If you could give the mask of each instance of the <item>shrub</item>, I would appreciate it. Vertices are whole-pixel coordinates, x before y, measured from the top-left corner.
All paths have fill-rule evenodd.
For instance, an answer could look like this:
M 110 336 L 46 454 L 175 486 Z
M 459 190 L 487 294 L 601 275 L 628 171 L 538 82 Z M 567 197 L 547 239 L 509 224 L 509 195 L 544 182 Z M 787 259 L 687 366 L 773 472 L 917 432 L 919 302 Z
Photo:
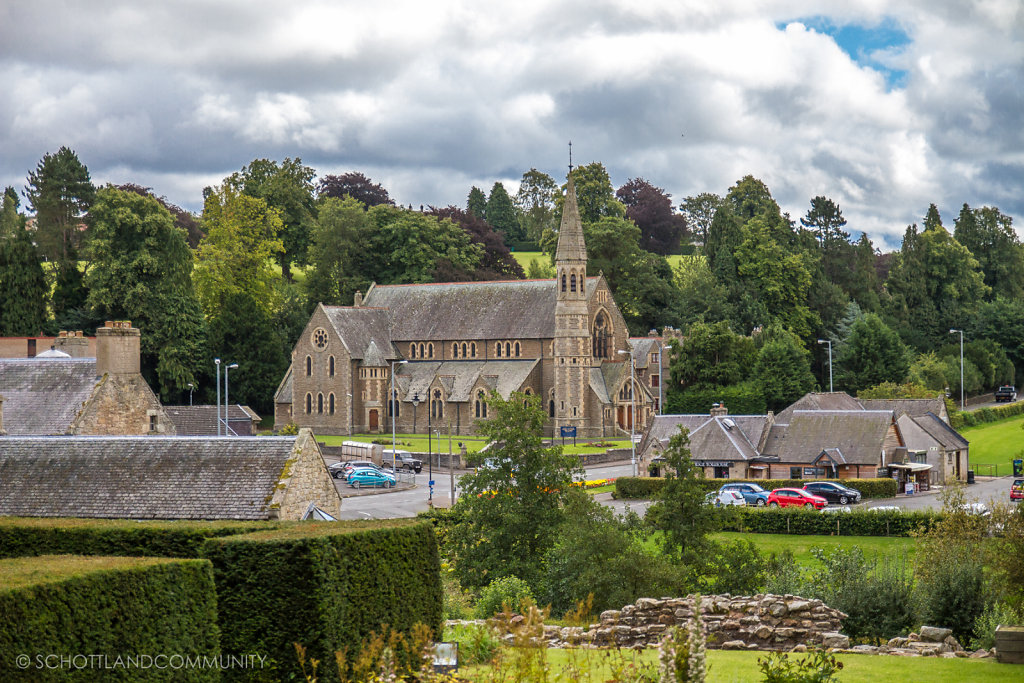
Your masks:
M 1024 609 L 1018 609 L 1002 602 L 990 604 L 978 617 L 974 626 L 974 637 L 968 646 L 972 649 L 990 649 L 995 646 L 995 630 L 1000 625 L 1024 624 Z
M 785 653 L 773 653 L 764 658 L 758 658 L 758 664 L 764 678 L 764 683 L 839 683 L 835 673 L 843 669 L 843 664 L 837 660 L 835 656 L 821 651 L 815 651 L 802 658 L 790 660 L 790 655 Z
M 217 623 L 217 605 L 211 564 L 204 560 L 59 556 L 45 556 L 0 560 L 0 653 L 0 679 L 7 681 L 54 680 L 83 680 L 105 674 L 112 680 L 175 680 L 186 674 L 190 680 L 218 681 L 221 673 L 216 668 L 127 667 L 91 672 L 89 664 L 83 660 L 80 669 L 50 667 L 46 655 L 105 655 L 111 665 L 117 657 L 169 655 L 216 658 L 220 654 Z M 29 667 L 20 666 L 14 657 L 18 653 L 30 656 Z
M 500 639 L 491 627 L 486 624 L 468 624 L 446 628 L 445 639 L 459 643 L 459 663 L 463 665 L 470 665 L 485 664 L 491 661 L 500 649 L 502 644 Z
M 526 604 L 533 604 L 532 591 L 526 582 L 514 576 L 507 576 L 496 579 L 483 589 L 476 607 L 476 614 L 478 618 L 487 619 L 502 611 L 506 605 L 514 612 L 520 613 Z
M 408 635 L 416 624 L 424 624 L 436 634 L 440 632 L 442 608 L 439 556 L 431 525 L 406 519 L 368 524 L 330 522 L 285 524 L 279 529 L 208 540 L 202 554 L 213 562 L 222 628 L 222 648 L 225 654 L 264 653 L 278 670 L 266 677 L 278 680 L 301 676 L 292 644 L 298 642 L 308 649 L 311 659 L 333 663 L 336 650 L 344 653 L 343 661 L 352 664 L 360 654 L 355 646 L 386 627 Z M 329 665 L 320 670 L 320 681 L 338 681 L 340 672 Z M 224 671 L 226 679 L 252 672 Z
M 723 530 L 744 532 L 811 535 L 873 536 L 908 536 L 927 531 L 936 525 L 942 518 L 942 514 L 926 510 L 904 511 L 885 511 L 855 510 L 849 513 L 826 514 L 805 508 L 761 508 L 739 507 L 724 519 Z
M 618 477 L 615 482 L 615 488 L 614 497 L 617 499 L 645 499 L 657 497 L 663 488 L 665 480 L 659 477 Z
M 925 623 L 952 629 L 954 636 L 962 643 L 970 642 L 976 635 L 974 627 L 988 606 L 982 557 L 977 553 L 968 551 L 952 553 L 938 562 L 934 562 L 923 572 L 918 573 L 917 592 L 920 601 L 921 615 Z M 927 557 L 930 553 L 922 553 L 922 558 Z

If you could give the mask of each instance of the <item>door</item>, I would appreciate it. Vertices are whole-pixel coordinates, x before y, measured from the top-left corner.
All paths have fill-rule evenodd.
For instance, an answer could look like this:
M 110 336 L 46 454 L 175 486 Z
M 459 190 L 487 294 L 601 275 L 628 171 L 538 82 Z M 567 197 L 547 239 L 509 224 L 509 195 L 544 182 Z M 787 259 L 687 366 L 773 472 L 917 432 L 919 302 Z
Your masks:
M 369 432 L 375 432 L 379 431 L 379 415 L 377 409 L 373 409 L 369 411 Z

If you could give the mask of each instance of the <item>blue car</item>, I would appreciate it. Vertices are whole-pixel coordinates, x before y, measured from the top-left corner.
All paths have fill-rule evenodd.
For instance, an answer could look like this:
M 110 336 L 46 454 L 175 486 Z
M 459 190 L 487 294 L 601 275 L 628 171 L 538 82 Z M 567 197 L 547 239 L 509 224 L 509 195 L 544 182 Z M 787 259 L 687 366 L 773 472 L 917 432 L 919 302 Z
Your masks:
M 347 480 L 350 487 L 359 488 L 364 486 L 381 487 L 396 487 L 396 480 L 394 476 L 375 469 L 365 468 L 354 470 L 350 473 Z
M 756 484 L 748 483 L 733 483 L 723 485 L 719 490 L 720 492 L 730 490 L 739 492 L 743 497 L 748 506 L 759 506 L 763 507 L 767 504 L 768 492 Z

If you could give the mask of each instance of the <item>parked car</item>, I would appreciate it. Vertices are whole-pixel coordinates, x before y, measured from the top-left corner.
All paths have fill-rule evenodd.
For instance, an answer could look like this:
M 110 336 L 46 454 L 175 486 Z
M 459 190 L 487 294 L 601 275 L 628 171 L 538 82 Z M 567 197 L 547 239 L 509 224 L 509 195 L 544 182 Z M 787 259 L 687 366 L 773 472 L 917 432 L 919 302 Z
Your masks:
M 828 502 L 843 505 L 850 503 L 859 503 L 862 495 L 858 490 L 833 482 L 811 482 L 804 485 L 803 489 L 817 496 L 825 498 Z
M 802 489 L 792 488 L 782 488 L 774 490 L 769 494 L 767 504 L 771 507 L 811 506 L 818 510 L 822 510 L 829 502 L 824 498 L 813 494 Z
M 1015 479 L 1011 486 L 1010 493 L 1010 501 L 1017 501 L 1024 500 L 1024 479 Z
M 342 478 L 346 480 L 353 470 L 367 468 L 383 472 L 382 468 L 371 461 L 359 460 L 344 462 L 342 469 Z
M 393 487 L 397 484 L 395 477 L 391 475 L 376 469 L 366 468 L 352 470 L 348 477 L 348 483 L 350 487 L 359 488 L 364 486 L 383 487 Z
M 884 512 L 889 512 L 902 513 L 902 508 L 898 506 L 892 505 L 886 505 L 882 506 L 876 506 L 868 508 L 868 511 L 877 512 L 881 513 Z
M 750 483 L 730 483 L 722 486 L 719 491 L 733 490 L 739 492 L 743 497 L 747 505 L 754 506 L 766 506 L 768 498 L 768 492 L 758 485 Z
M 422 469 L 422 461 L 413 457 L 408 451 L 400 450 L 394 451 L 394 467 L 397 469 L 403 469 L 420 473 Z M 392 469 L 392 452 L 390 448 L 383 451 L 383 467 L 387 469 Z
M 848 506 L 836 506 L 834 507 L 826 507 L 820 510 L 823 513 L 852 513 L 852 509 Z
M 706 501 L 716 507 L 731 506 L 743 506 L 747 504 L 743 496 L 739 491 L 733 490 L 726 490 L 724 487 L 717 492 L 709 492 L 706 497 Z
M 1015 386 L 1011 385 L 1002 385 L 994 393 L 995 402 L 1012 402 L 1016 401 L 1017 397 Z

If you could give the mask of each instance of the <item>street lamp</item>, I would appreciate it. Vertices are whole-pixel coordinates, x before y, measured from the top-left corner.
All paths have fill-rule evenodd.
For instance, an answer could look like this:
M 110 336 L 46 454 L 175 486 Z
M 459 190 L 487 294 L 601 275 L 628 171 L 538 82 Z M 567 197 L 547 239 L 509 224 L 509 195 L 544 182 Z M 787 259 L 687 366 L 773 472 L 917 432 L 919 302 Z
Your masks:
M 193 404 L 193 396 L 194 384 L 192 383 L 188 383 L 188 387 L 190 392 L 190 403 L 189 401 L 190 408 Z
M 631 456 L 632 472 L 632 476 L 637 477 L 637 471 L 636 454 L 634 433 L 636 416 L 635 403 L 634 358 L 632 352 L 628 350 L 619 350 L 617 354 L 624 354 L 629 355 L 631 372 L 630 377 L 630 392 L 631 402 L 630 425 Z
M 413 434 L 417 433 L 416 427 L 417 423 L 417 408 L 420 402 L 419 398 L 418 393 L 414 393 L 411 402 L 413 406 L 414 410 L 414 423 Z
M 224 379 L 224 397 L 225 401 L 224 416 L 224 435 L 229 437 L 229 430 L 230 430 L 228 417 L 229 403 L 229 395 L 228 390 L 229 386 L 228 377 L 228 371 L 239 367 L 237 363 L 233 363 L 225 366 Z
M 221 436 L 220 402 L 220 372 L 221 358 L 215 358 L 216 372 L 217 400 L 217 436 Z
M 393 437 L 392 450 L 392 470 L 397 478 L 396 459 L 396 436 L 397 398 L 395 395 L 395 365 L 407 364 L 408 360 L 391 361 L 390 394 L 389 398 L 391 402 L 391 417 Z
M 953 334 L 958 333 L 960 338 L 960 375 L 961 411 L 964 411 L 965 407 L 964 394 L 964 358 L 963 351 L 964 347 L 963 336 L 963 331 L 960 329 L 950 329 L 948 333 Z
M 834 392 L 833 391 L 832 358 L 832 343 L 830 340 L 822 339 L 818 339 L 817 342 L 819 345 L 823 344 L 827 344 L 828 348 L 829 369 L 830 385 L 830 393 Z

